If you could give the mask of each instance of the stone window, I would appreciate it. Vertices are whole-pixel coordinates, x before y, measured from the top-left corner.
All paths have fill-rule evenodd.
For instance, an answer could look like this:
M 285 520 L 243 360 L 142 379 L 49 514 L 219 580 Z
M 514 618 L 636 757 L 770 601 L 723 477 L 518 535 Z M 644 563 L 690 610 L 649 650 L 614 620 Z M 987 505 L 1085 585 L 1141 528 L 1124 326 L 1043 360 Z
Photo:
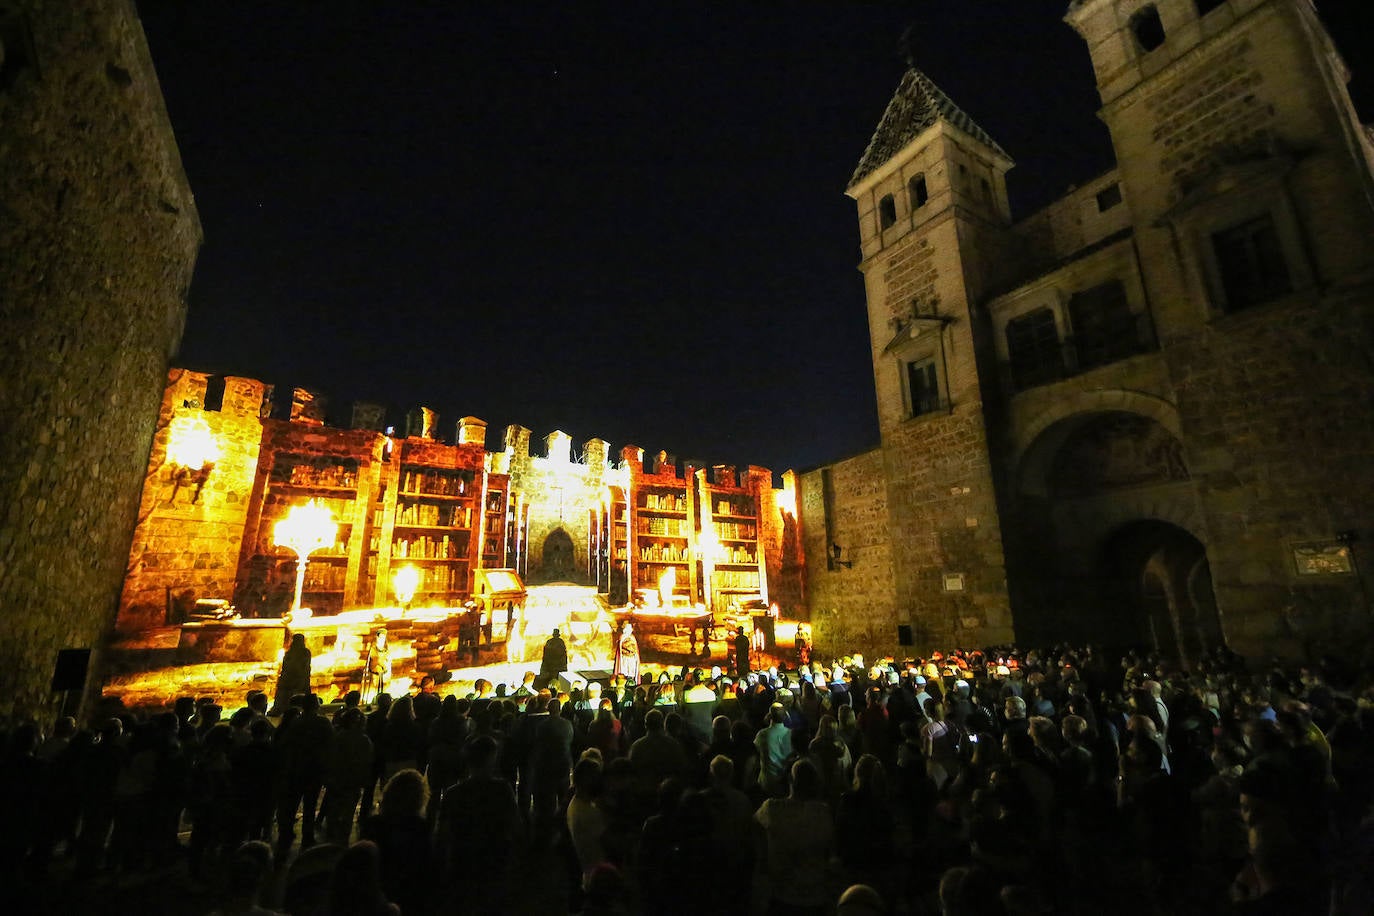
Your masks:
M 944 404 L 941 394 L 937 361 L 931 356 L 906 362 L 906 379 L 910 410 L 910 415 L 914 417 L 937 412 Z
M 1132 313 L 1124 285 L 1120 280 L 1113 280 L 1074 294 L 1069 300 L 1069 313 L 1078 368 L 1084 370 L 1114 362 L 1142 351 L 1143 347 L 1138 317 Z
M 1211 238 L 1219 282 L 1225 299 L 1225 311 L 1232 311 L 1268 301 L 1293 291 L 1293 284 L 1284 257 L 1284 251 L 1271 214 L 1266 212 L 1237 224 L 1213 233 Z
M 893 195 L 889 194 L 882 197 L 879 202 L 879 212 L 880 228 L 885 230 L 893 226 L 896 221 L 896 214 L 895 199 Z
M 987 179 L 980 178 L 980 189 L 983 201 L 988 204 L 992 204 L 992 194 L 990 185 Z
M 1119 184 L 1113 184 L 1099 192 L 1096 196 L 1096 201 L 1099 212 L 1105 212 L 1119 205 L 1123 201 L 1121 190 Z
M 925 175 L 922 173 L 911 178 L 908 184 L 909 195 L 912 209 L 915 210 L 925 205 L 928 200 L 928 192 Z
M 1129 24 L 1132 33 L 1140 49 L 1145 52 L 1153 51 L 1163 44 L 1166 37 L 1164 27 L 1157 8 L 1152 4 L 1137 11 L 1131 18 Z
M 1195 6 L 1199 17 L 1204 16 L 1216 9 L 1226 5 L 1227 0 L 1194 0 Z
M 1005 328 L 1009 365 L 1013 386 L 1020 390 L 1060 379 L 1064 373 L 1064 363 L 1055 316 L 1051 309 L 1043 307 L 1010 320 Z

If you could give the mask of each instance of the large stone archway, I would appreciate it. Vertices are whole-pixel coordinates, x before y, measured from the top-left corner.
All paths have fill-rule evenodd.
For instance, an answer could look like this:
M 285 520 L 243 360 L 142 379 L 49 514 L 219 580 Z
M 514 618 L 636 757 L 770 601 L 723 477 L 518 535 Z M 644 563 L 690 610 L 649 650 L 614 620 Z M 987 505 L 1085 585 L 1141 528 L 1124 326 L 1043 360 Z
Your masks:
M 1189 660 L 1221 638 L 1206 560 L 1206 531 L 1178 435 L 1176 412 L 1162 399 L 1114 391 L 1115 398 L 1091 401 L 1094 409 L 1074 412 L 1066 402 L 1026 426 L 1013 468 L 1015 521 L 1009 561 L 1016 604 L 1018 638 L 1031 642 L 1089 641 L 1110 645 L 1144 644 Z

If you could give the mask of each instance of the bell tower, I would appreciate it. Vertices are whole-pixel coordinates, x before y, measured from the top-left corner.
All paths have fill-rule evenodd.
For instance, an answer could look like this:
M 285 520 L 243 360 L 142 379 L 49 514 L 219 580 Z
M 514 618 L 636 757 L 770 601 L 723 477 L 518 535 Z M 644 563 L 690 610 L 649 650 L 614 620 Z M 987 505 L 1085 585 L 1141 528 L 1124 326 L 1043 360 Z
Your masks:
M 980 398 L 969 305 L 982 291 L 973 287 L 986 278 L 978 253 L 997 246 L 1011 221 L 1004 178 L 1013 163 L 1004 150 L 921 71 L 913 66 L 905 73 L 845 191 L 858 205 L 862 259 L 881 429 L 885 439 L 910 419 L 949 411 L 956 400 L 966 403 Z M 910 370 L 903 359 L 917 339 L 928 362 Z
M 923 72 L 912 64 L 905 72 L 845 190 L 857 205 L 872 359 L 886 481 L 890 539 L 904 548 L 892 552 L 898 622 L 910 625 L 917 644 L 989 644 L 1012 637 L 985 411 L 985 395 L 996 390 L 995 364 L 985 323 L 974 306 L 998 276 L 997 264 L 1008 247 L 1009 208 L 1004 177 L 1013 164 L 1006 151 Z

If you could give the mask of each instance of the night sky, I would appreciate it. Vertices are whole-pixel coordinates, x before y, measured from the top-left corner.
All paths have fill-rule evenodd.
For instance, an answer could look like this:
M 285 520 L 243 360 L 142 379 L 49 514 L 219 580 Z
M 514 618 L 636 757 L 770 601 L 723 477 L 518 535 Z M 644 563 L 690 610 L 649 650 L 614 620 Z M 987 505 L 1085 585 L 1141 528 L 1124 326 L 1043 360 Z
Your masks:
M 536 443 L 553 430 L 703 461 L 805 468 L 867 449 L 878 442 L 854 207 L 843 190 L 904 70 L 899 37 L 914 23 L 916 62 L 1019 163 L 1009 176 L 1014 213 L 1021 217 L 1112 165 L 1086 48 L 1062 19 L 1068 0 L 932 0 L 903 3 L 616 3 L 196 2 L 139 0 L 138 4 L 204 230 L 179 365 L 310 388 L 328 396 L 342 426 L 352 399 L 384 402 L 398 428 L 405 409 L 423 404 L 438 409 L 443 438 L 465 413 L 488 420 L 492 449 L 508 423 L 529 427 Z M 1320 5 L 1356 76 L 1353 89 L 1367 119 L 1374 57 L 1361 0 Z

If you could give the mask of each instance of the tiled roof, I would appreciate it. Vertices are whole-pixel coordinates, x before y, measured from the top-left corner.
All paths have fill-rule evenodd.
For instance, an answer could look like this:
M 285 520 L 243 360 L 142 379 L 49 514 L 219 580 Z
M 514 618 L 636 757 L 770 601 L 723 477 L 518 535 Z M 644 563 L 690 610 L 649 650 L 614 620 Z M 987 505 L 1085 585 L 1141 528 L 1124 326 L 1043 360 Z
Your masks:
M 898 87 L 849 182 L 850 188 L 878 168 L 918 135 L 939 120 L 943 120 L 990 147 L 1003 156 L 1008 156 L 998 144 L 921 71 L 913 67 L 907 71 Z

